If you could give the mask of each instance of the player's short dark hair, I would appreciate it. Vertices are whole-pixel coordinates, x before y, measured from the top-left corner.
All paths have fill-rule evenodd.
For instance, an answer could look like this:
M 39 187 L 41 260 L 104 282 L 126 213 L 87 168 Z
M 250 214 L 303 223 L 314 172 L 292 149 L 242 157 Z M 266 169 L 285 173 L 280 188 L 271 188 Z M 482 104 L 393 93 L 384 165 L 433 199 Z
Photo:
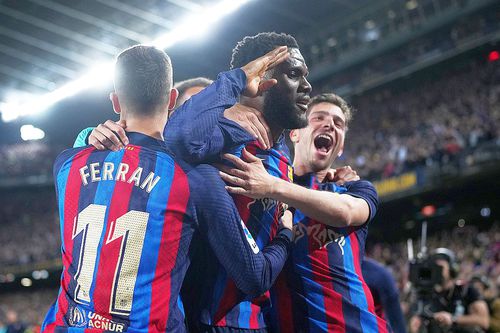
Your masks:
M 175 83 L 174 87 L 178 90 L 180 97 L 187 90 L 193 87 L 206 87 L 211 84 L 213 80 L 203 77 L 194 77 L 196 78 L 191 78 L 186 80 Z
M 351 120 L 353 116 L 354 111 L 344 99 L 337 95 L 333 93 L 323 93 L 313 97 L 310 101 L 308 105 L 308 110 L 310 110 L 313 106 L 324 102 L 329 103 L 335 105 L 340 108 L 343 113 L 345 117 L 345 121 L 346 127 Z
M 171 61 L 168 55 L 163 51 L 151 46 L 140 45 L 136 45 L 125 50 L 118 55 L 115 66 L 114 81 L 115 90 L 121 100 L 131 107 L 131 111 L 146 114 L 154 110 L 158 106 L 169 102 L 169 93 L 172 87 L 172 68 Z
M 287 46 L 293 48 L 299 48 L 299 45 L 293 36 L 284 33 L 268 32 L 263 32 L 253 36 L 246 36 L 239 42 L 233 50 L 230 66 L 231 69 L 242 67 L 251 61 L 259 57 L 264 55 L 279 46 Z

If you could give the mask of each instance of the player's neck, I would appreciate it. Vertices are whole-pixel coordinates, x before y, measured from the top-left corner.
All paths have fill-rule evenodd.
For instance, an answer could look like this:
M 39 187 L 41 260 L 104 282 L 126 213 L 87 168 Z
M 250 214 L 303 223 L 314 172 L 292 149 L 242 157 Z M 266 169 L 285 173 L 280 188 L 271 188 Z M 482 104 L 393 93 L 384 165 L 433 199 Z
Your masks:
M 278 142 L 278 141 L 280 137 L 283 133 L 284 129 L 283 128 L 278 126 L 274 126 L 271 124 L 269 124 L 270 129 L 273 141 L 273 145 Z
M 293 162 L 294 174 L 298 176 L 302 176 L 308 173 L 312 172 L 312 171 L 308 166 L 308 165 L 299 159 L 296 154 Z
M 156 119 L 157 117 L 152 118 L 146 118 L 148 119 L 141 118 L 137 118 L 127 119 L 126 122 L 127 125 L 126 130 L 130 132 L 137 132 L 154 138 L 163 141 L 163 131 L 165 126 L 164 122 L 160 119 Z
M 293 164 L 294 170 L 294 174 L 297 176 L 302 176 L 309 173 L 314 173 L 320 183 L 324 180 L 328 172 L 328 169 L 316 171 L 313 170 L 308 163 L 299 159 L 296 154 Z

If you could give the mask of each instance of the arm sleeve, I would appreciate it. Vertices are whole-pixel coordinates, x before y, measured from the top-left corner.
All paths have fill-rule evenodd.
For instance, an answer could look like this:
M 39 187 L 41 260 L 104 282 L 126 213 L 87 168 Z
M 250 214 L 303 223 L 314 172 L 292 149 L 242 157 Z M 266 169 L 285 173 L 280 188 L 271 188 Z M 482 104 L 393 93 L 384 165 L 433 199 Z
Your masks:
M 246 84 L 246 75 L 240 68 L 230 71 L 221 73 L 213 83 L 187 101 L 177 110 L 173 113 L 164 130 L 164 137 L 168 147 L 177 157 L 193 162 L 211 161 L 217 158 L 221 152 L 229 151 L 233 147 L 255 139 L 236 123 L 223 116 L 224 110 L 238 102 L 240 95 Z
M 400 304 L 399 293 L 398 293 L 394 279 L 392 276 L 384 267 L 380 267 L 383 271 L 382 275 L 384 277 L 381 281 L 381 287 L 379 290 L 381 302 L 386 316 L 394 332 L 406 332 L 406 327 L 404 318 Z
M 370 259 L 364 259 L 362 265 L 362 271 L 366 282 L 371 290 L 374 290 L 378 297 L 388 321 L 394 332 L 406 333 L 406 325 L 400 304 L 399 295 L 394 279 L 391 273 L 383 266 Z
M 242 221 L 231 196 L 226 191 L 223 182 L 220 178 L 216 169 L 208 165 L 201 165 L 196 168 L 196 175 L 190 175 L 191 190 L 199 227 L 201 234 L 205 236 L 216 257 L 241 291 L 250 296 L 258 296 L 270 288 L 284 265 L 290 249 L 292 240 L 292 232 L 287 229 L 281 229 L 273 240 L 261 251 Z
M 96 128 L 94 127 L 90 127 L 83 129 L 78 135 L 73 145 L 73 148 L 77 148 L 81 147 L 89 145 L 88 144 L 88 137 L 89 137 L 91 132 Z
M 360 181 L 349 182 L 344 185 L 347 189 L 346 194 L 362 199 L 366 201 L 369 207 L 370 213 L 367 222 L 370 222 L 375 217 L 377 210 L 379 201 L 378 200 L 378 195 L 375 188 L 372 183 L 362 180 L 358 180 Z

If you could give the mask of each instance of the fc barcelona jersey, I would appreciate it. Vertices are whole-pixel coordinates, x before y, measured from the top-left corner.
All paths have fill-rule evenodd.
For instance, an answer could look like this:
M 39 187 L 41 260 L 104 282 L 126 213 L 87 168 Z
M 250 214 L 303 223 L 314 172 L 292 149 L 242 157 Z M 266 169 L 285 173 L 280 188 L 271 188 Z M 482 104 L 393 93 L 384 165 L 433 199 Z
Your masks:
M 63 270 L 58 298 L 47 314 L 42 328 L 42 332 L 101 332 L 105 331 L 126 333 L 185 332 L 183 305 L 179 298 L 179 291 L 190 261 L 190 244 L 194 234 L 200 234 L 239 288 L 250 293 L 268 289 L 285 262 L 291 239 L 291 231 L 282 230 L 269 246 L 261 251 L 256 250 L 254 242 L 241 220 L 233 201 L 225 189 L 216 169 L 208 165 L 192 166 L 172 158 L 162 141 L 137 133 L 128 133 L 130 144 L 120 151 L 97 151 L 92 146 L 68 150 L 58 156 L 53 170 L 58 197 L 61 227 Z
M 272 290 L 273 306 L 270 322 L 277 325 L 280 332 L 386 332 L 385 320 L 376 316 L 372 296 L 362 276 L 361 268 L 368 228 L 368 222 L 360 226 L 340 228 L 328 226 L 304 215 L 300 210 L 296 210 L 294 217 L 294 246 L 286 266 Z M 295 182 L 310 189 L 327 191 L 347 194 L 364 199 L 370 207 L 370 220 L 374 217 L 378 203 L 377 194 L 371 183 L 364 181 L 349 182 L 342 186 L 338 186 L 333 183 L 319 183 L 314 174 L 307 174 L 301 177 L 296 177 Z
M 220 264 L 214 263 L 205 266 L 205 273 L 207 277 L 204 282 L 206 286 L 196 298 L 193 305 L 197 310 L 201 322 L 207 325 L 232 327 L 237 328 L 256 329 L 268 326 L 264 321 L 264 313 L 270 306 L 270 297 L 268 291 L 261 295 L 245 295 L 237 288 L 233 280 L 229 278 L 224 268 Z M 278 228 L 279 221 L 286 207 L 280 202 L 267 198 L 255 200 L 238 194 L 233 197 L 240 216 L 260 249 L 264 248 L 274 237 Z M 267 171 L 274 176 L 292 182 L 293 170 L 288 157 L 288 150 L 281 139 L 271 150 L 262 150 L 257 143 L 253 142 L 245 146 L 246 150 L 262 159 Z M 200 260 L 205 261 L 210 260 L 205 254 Z M 240 147 L 235 154 L 242 152 Z

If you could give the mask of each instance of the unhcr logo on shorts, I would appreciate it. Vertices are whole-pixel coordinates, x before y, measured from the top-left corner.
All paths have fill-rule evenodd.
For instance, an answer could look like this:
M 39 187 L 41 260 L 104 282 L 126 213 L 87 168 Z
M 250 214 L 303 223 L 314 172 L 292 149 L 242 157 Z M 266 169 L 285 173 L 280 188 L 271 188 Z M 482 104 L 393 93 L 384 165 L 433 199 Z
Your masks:
M 72 307 L 71 311 L 69 311 L 69 317 L 68 319 L 70 326 L 75 327 L 83 327 L 87 326 L 87 324 L 86 315 L 84 311 L 76 307 Z

